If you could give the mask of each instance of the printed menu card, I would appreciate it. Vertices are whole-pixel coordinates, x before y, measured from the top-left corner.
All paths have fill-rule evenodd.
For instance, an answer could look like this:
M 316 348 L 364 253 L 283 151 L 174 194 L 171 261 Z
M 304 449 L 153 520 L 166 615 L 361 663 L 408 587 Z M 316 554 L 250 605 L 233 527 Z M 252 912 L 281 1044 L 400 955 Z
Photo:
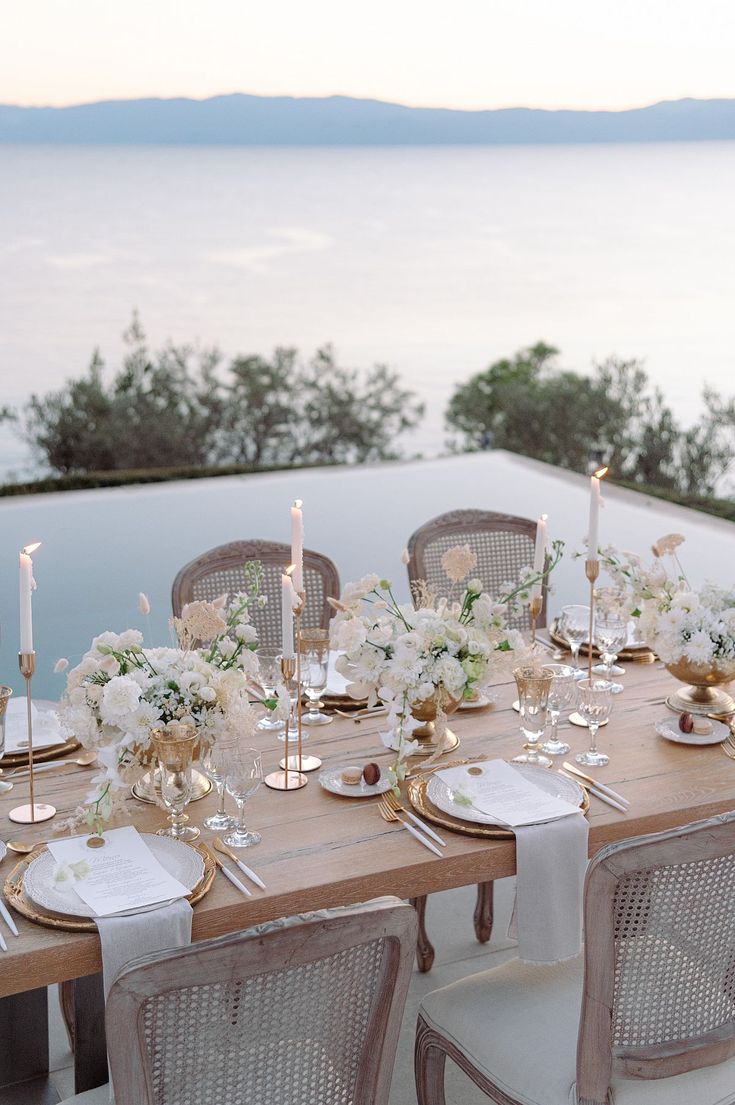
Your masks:
M 579 807 L 545 792 L 524 776 L 511 765 L 500 759 L 476 764 L 465 765 L 436 772 L 436 776 L 451 790 L 456 804 L 492 817 L 495 823 L 511 827 L 535 824 L 579 813 Z
M 168 901 L 185 896 L 191 891 L 169 874 L 156 858 L 135 828 L 129 825 L 122 828 L 107 830 L 102 838 L 105 842 L 102 847 L 89 848 L 87 842 L 90 838 L 86 836 L 54 840 L 48 842 L 48 848 L 58 864 L 68 865 L 73 871 L 83 873 L 73 881 L 74 892 L 100 917 Z

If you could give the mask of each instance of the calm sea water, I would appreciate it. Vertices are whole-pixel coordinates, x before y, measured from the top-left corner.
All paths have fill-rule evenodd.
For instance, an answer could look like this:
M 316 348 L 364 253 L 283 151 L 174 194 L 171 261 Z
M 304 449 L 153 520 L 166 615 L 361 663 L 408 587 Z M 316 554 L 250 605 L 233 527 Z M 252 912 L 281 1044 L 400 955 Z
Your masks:
M 298 345 L 305 353 L 330 340 L 344 362 L 357 367 L 387 361 L 427 400 L 429 414 L 412 446 L 432 454 L 443 446 L 442 412 L 453 385 L 497 358 L 541 338 L 562 348 L 565 364 L 580 371 L 609 353 L 640 357 L 684 421 L 695 415 L 703 381 L 733 392 L 732 306 L 735 289 L 735 221 L 732 215 L 735 143 L 501 148 L 348 149 L 98 148 L 0 145 L 0 337 L 3 401 L 22 403 L 32 390 L 43 392 L 85 368 L 96 345 L 113 366 L 121 354 L 120 334 L 136 306 L 154 345 L 168 339 L 218 344 L 226 354 L 266 352 L 277 344 Z M 0 435 L 0 472 L 21 471 L 27 464 L 26 448 L 4 429 Z

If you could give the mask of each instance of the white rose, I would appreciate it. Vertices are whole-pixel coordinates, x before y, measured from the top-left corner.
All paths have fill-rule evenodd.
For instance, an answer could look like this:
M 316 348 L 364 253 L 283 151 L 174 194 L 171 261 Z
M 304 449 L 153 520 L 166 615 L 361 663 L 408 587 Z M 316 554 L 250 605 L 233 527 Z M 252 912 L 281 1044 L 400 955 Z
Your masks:
M 136 710 L 141 696 L 141 688 L 131 679 L 125 676 L 115 676 L 105 685 L 102 696 L 101 715 L 104 722 L 111 725 L 116 725 L 122 719 Z
M 210 703 L 214 702 L 216 699 L 216 693 L 214 689 L 208 686 L 203 686 L 199 691 L 199 696 L 202 701 Z

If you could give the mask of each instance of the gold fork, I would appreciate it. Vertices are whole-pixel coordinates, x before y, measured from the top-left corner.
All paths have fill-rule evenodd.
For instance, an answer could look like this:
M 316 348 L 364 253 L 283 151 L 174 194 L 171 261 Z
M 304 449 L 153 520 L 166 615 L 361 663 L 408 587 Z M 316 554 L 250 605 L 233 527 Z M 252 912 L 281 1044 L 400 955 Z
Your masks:
M 428 836 L 441 846 L 446 846 L 446 841 L 441 838 L 431 827 L 418 817 L 414 813 L 403 806 L 393 790 L 389 790 L 381 797 L 395 813 L 402 814 L 409 818 L 424 834 Z
M 394 810 L 389 805 L 382 796 L 378 801 L 378 808 L 380 815 L 384 821 L 391 823 L 398 823 L 427 848 L 440 857 L 444 854 L 431 841 L 405 820 Z

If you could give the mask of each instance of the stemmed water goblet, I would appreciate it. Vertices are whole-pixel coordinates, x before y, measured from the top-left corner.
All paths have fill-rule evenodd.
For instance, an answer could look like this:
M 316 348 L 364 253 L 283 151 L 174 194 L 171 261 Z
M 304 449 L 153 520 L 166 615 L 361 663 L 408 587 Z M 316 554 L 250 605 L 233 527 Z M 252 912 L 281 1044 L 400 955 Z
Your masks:
M 329 632 L 321 629 L 303 629 L 301 635 L 301 683 L 309 704 L 309 710 L 303 715 L 302 722 L 308 725 L 324 725 L 332 722 L 334 718 L 320 711 L 320 697 L 327 685 L 329 650 Z
M 265 698 L 271 698 L 275 697 L 276 688 L 281 679 L 280 656 L 281 648 L 262 646 L 257 649 L 261 683 L 265 692 Z M 268 712 L 258 723 L 257 729 L 271 731 L 282 730 L 285 724 L 282 720 L 272 718 Z
M 229 749 L 225 769 L 225 780 L 227 790 L 237 803 L 239 816 L 237 823 L 224 839 L 226 845 L 237 848 L 252 846 L 261 842 L 260 833 L 247 829 L 244 818 L 244 809 L 246 801 L 256 793 L 263 779 L 261 755 L 257 749 L 238 744 L 234 749 Z
M 590 607 L 582 605 L 567 605 L 561 609 L 558 625 L 558 632 L 567 642 L 571 651 L 574 671 L 574 678 L 578 680 L 585 678 L 585 674 L 579 667 L 579 653 L 581 644 L 587 639 L 589 632 Z
M 203 748 L 200 757 L 200 765 L 204 773 L 212 782 L 216 789 L 218 797 L 218 804 L 217 811 L 203 820 L 203 825 L 207 828 L 217 831 L 229 829 L 235 824 L 235 819 L 225 811 L 226 752 L 215 742 L 211 742 Z
M 587 724 L 590 736 L 590 745 L 588 751 L 578 754 L 575 758 L 577 763 L 588 766 L 599 767 L 606 765 L 609 761 L 609 757 L 597 749 L 597 735 L 599 727 L 607 721 L 610 715 L 612 706 L 612 686 L 609 681 L 597 678 L 580 680 L 576 685 L 577 697 L 577 711 Z
M 170 722 L 167 727 L 152 730 L 151 737 L 160 768 L 161 796 L 163 803 L 170 812 L 169 818 L 170 826 L 159 830 L 157 835 L 167 836 L 184 841 L 192 841 L 200 835 L 200 829 L 187 825 L 189 817 L 183 812 L 191 799 L 192 785 L 192 765 L 194 746 L 198 736 L 195 727 L 177 722 Z
M 599 612 L 595 618 L 595 643 L 601 655 L 603 663 L 596 665 L 593 669 L 594 673 L 600 675 L 611 684 L 611 694 L 621 693 L 624 689 L 622 684 L 612 680 L 613 675 L 624 674 L 624 669 L 616 666 L 615 662 L 620 651 L 624 648 L 627 641 L 627 621 L 614 614 Z
M 558 663 L 544 664 L 544 670 L 552 672 L 552 679 L 548 695 L 548 716 L 551 722 L 551 733 L 549 738 L 540 744 L 540 751 L 549 755 L 566 755 L 570 750 L 570 745 L 558 739 L 558 725 L 562 712 L 571 702 L 574 696 L 575 679 L 574 668 L 570 665 Z
M 552 762 L 548 757 L 539 753 L 539 743 L 545 731 L 549 691 L 554 675 L 544 667 L 532 666 L 524 666 L 515 669 L 513 673 L 517 686 L 521 729 L 526 738 L 525 751 L 514 757 L 510 762 L 549 767 Z

